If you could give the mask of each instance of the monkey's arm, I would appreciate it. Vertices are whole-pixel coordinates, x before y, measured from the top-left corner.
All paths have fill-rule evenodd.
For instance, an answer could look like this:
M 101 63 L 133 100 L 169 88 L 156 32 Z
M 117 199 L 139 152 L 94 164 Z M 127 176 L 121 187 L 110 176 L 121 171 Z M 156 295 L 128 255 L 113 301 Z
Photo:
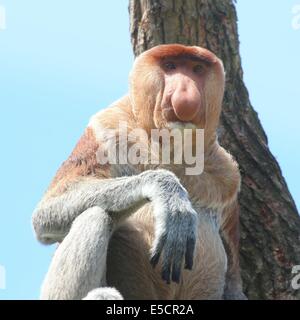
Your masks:
M 62 240 L 69 231 L 72 223 L 81 213 L 92 207 L 98 207 L 107 212 L 113 222 L 114 226 L 148 201 L 153 203 L 156 226 L 156 233 L 152 251 L 152 257 L 151 261 L 154 266 L 158 263 L 160 256 L 163 250 L 163 279 L 169 283 L 172 275 L 172 280 L 178 282 L 184 256 L 187 270 L 192 268 L 196 234 L 196 225 L 197 215 L 189 201 L 187 191 L 183 188 L 178 179 L 173 173 L 165 170 L 149 170 L 135 176 L 101 180 L 94 178 L 87 178 L 75 184 L 66 192 L 59 196 L 48 198 L 39 204 L 33 215 L 33 225 L 38 238 L 42 243 L 53 243 Z
M 223 214 L 224 220 L 221 229 L 221 233 L 228 260 L 228 265 L 226 277 L 226 282 L 224 292 L 224 299 L 229 300 L 243 300 L 248 298 L 243 294 L 242 282 L 240 273 L 239 258 L 239 207 L 237 201 L 234 201 L 233 203 L 225 208 Z
M 125 217 L 127 211 L 129 212 L 131 208 L 137 208 L 150 200 L 141 188 L 143 176 L 123 177 L 125 178 L 107 179 L 83 178 L 78 182 L 72 184 L 67 191 L 58 196 L 46 198 L 39 203 L 33 214 L 33 224 L 38 240 L 45 244 L 49 244 L 57 242 L 61 242 L 69 231 L 71 225 L 76 218 L 87 209 L 97 206 L 106 211 L 116 220 L 121 217 Z

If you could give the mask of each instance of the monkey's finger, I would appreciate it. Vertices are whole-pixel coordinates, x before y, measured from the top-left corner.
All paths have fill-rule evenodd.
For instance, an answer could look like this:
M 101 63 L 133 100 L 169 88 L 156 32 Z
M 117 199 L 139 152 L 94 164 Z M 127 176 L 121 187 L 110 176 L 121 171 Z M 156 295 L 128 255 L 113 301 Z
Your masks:
M 188 237 L 186 246 L 185 259 L 185 269 L 191 270 L 193 266 L 193 260 L 195 247 L 196 239 L 193 237 Z
M 162 265 L 162 279 L 168 284 L 170 284 L 171 270 L 172 262 L 172 258 L 173 258 L 175 254 L 174 249 L 175 247 L 173 241 L 170 241 L 170 234 L 168 234 L 164 248 L 163 252 Z
M 158 264 L 162 251 L 166 241 L 166 235 L 162 235 L 159 240 L 157 244 L 155 245 L 151 255 L 150 262 L 153 268 Z
M 166 262 L 164 262 L 162 270 L 162 279 L 168 284 L 170 284 L 171 265 L 171 260 L 166 260 Z
M 183 258 L 184 256 L 184 250 L 177 250 L 176 255 L 174 258 L 172 268 L 172 281 L 178 283 L 179 283 L 181 274 L 181 270 Z

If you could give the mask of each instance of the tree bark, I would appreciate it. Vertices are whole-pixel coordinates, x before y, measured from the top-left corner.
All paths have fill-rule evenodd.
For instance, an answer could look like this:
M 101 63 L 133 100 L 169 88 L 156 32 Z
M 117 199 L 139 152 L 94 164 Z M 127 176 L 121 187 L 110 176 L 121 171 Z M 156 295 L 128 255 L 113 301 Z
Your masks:
M 226 72 L 227 80 L 219 133 L 220 143 L 235 156 L 239 164 L 242 177 L 242 190 L 240 194 L 241 216 L 240 220 L 241 228 L 241 238 L 240 257 L 244 290 L 249 299 L 300 299 L 300 290 L 294 290 L 291 285 L 291 281 L 294 276 L 291 271 L 294 265 L 300 264 L 300 221 L 297 209 L 276 160 L 269 150 L 267 138 L 256 113 L 250 103 L 247 89 L 244 84 L 240 58 L 236 11 L 232 0 L 130 0 L 129 8 L 131 25 L 130 29 L 133 48 L 135 56 L 156 45 L 164 43 L 180 43 L 188 45 L 197 45 L 208 48 L 223 60 Z

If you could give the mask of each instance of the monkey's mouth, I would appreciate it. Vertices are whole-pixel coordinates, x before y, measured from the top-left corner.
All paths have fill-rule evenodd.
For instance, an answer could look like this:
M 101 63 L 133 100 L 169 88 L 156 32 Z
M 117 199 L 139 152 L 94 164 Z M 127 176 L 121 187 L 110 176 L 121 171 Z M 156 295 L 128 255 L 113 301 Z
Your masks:
M 170 122 L 167 122 L 166 127 L 171 130 L 176 129 L 184 130 L 185 129 L 197 129 L 197 127 L 194 123 L 190 122 L 174 121 Z
M 162 114 L 164 118 L 167 122 L 185 122 L 179 119 L 174 111 L 173 107 L 169 106 L 165 106 L 167 107 L 162 107 Z
M 192 120 L 196 119 L 197 115 L 197 114 L 191 119 L 185 121 L 185 120 L 180 119 L 175 112 L 173 107 L 167 106 L 162 108 L 162 114 L 167 123 L 173 123 L 171 122 L 178 123 L 182 123 L 182 125 L 186 125 L 193 124 L 196 128 L 196 123 Z

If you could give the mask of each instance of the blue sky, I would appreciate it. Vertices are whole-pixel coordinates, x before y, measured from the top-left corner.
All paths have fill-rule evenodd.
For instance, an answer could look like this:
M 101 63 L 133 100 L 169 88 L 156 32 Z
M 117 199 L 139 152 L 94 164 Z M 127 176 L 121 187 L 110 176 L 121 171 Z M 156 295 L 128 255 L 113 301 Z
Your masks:
M 86 126 L 91 115 L 126 93 L 128 75 L 133 59 L 129 36 L 127 1 L 102 1 L 92 0 L 84 2 L 67 0 L 63 1 L 53 0 L 35 1 L 0 0 L 0 6 L 5 6 L 7 28 L 0 31 L 0 99 L 1 123 L 0 129 L 1 153 L 0 166 L 3 170 L 0 186 L 2 204 L 0 211 L 0 264 L 6 268 L 6 290 L 0 289 L 0 299 L 38 299 L 40 286 L 56 246 L 44 247 L 35 240 L 30 224 L 32 212 L 62 161 L 67 157 Z M 249 90 L 252 103 L 257 111 L 268 136 L 271 149 L 280 164 L 296 203 L 300 207 L 299 173 L 298 168 L 300 156 L 299 146 L 300 138 L 299 128 L 300 106 L 300 31 L 292 28 L 292 9 L 300 0 L 288 1 L 255 0 L 251 1 L 240 0 L 237 5 L 242 59 L 246 84 Z

